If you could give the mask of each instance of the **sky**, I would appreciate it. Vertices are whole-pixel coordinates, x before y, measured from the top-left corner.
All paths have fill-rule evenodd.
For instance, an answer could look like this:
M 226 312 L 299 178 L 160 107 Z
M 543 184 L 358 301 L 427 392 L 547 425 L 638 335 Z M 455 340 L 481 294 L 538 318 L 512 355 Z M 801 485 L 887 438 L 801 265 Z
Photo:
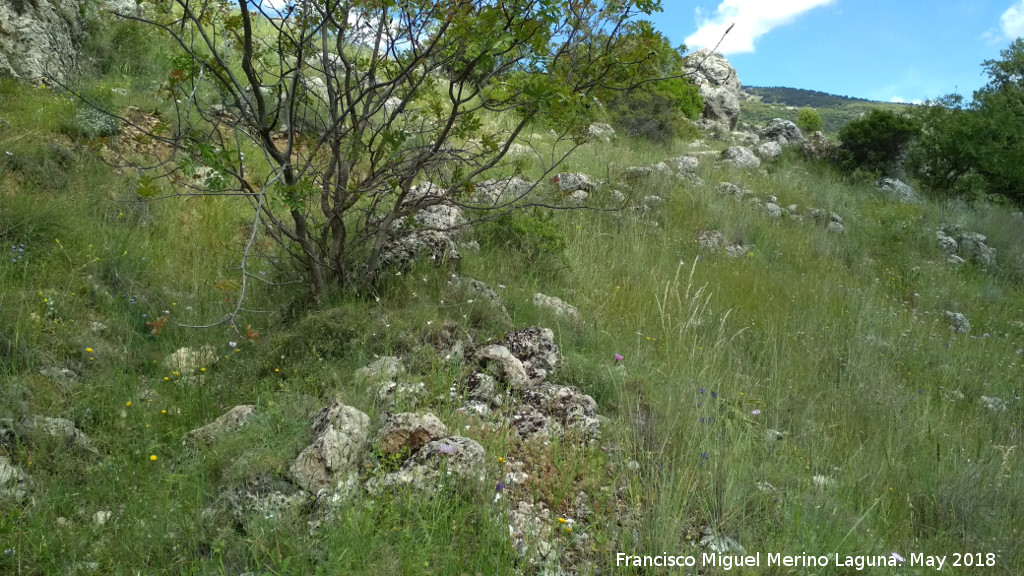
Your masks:
M 1024 35 L 1024 0 L 662 0 L 663 12 L 650 18 L 674 45 L 685 44 L 690 51 L 715 45 L 728 25 L 736 24 L 719 48 L 736 69 L 742 84 L 753 86 L 787 86 L 882 101 L 918 102 L 956 92 L 968 97 L 987 82 L 981 62 L 997 58 L 1013 39 Z

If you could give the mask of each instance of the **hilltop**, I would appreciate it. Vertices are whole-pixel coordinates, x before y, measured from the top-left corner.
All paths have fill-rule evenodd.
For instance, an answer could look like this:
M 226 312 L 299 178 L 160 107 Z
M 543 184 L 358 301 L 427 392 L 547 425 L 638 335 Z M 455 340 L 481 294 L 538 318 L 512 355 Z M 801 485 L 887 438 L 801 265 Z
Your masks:
M 911 554 L 948 555 L 946 574 L 1024 572 L 1024 389 L 1024 215 L 1007 201 L 951 199 L 868 170 L 842 172 L 830 161 L 836 142 L 789 124 L 792 101 L 732 103 L 729 62 L 717 58 L 701 84 L 705 117 L 689 122 L 656 91 L 630 93 L 637 101 L 582 99 L 587 121 L 577 130 L 559 122 L 574 94 L 540 83 L 527 84 L 530 103 L 546 98 L 544 112 L 524 123 L 521 110 L 481 109 L 469 117 L 453 117 L 457 91 L 485 82 L 454 65 L 408 74 L 418 89 L 383 93 L 400 61 L 372 58 L 354 44 L 315 53 L 292 83 L 276 82 L 285 67 L 266 66 L 267 92 L 217 84 L 169 39 L 125 20 L 99 15 L 87 22 L 75 82 L 0 78 L 0 437 L 0 572 L 27 574 L 636 575 L 620 555 L 696 562 L 682 573 L 727 574 L 723 566 L 700 566 L 703 555 L 814 555 L 829 559 L 815 574 L 849 575 L 860 560 L 893 564 L 877 574 L 927 574 Z M 883 103 L 819 96 L 827 131 Z M 302 102 L 283 125 L 246 111 Z M 471 49 L 492 21 L 454 12 L 444 18 L 472 21 Z M 253 17 L 260 38 L 277 39 L 287 25 Z M 310 254 L 323 250 L 323 291 L 315 294 Z M 202 22 L 238 30 L 238 15 L 227 11 Z M 517 67 L 495 93 L 511 103 Z M 342 181 L 329 179 L 346 161 L 366 152 Z M 327 86 L 360 96 L 360 114 Z M 375 245 L 343 259 L 328 247 Z M 339 197 L 352 208 L 334 220 L 328 203 Z M 670 96 L 691 106 L 693 93 L 673 84 Z M 306 238 L 289 225 L 295 214 L 308 217 Z M 955 553 L 968 553 L 973 566 L 949 567 Z M 762 565 L 751 573 L 806 573 Z M 349 284 L 328 280 L 347 265 Z

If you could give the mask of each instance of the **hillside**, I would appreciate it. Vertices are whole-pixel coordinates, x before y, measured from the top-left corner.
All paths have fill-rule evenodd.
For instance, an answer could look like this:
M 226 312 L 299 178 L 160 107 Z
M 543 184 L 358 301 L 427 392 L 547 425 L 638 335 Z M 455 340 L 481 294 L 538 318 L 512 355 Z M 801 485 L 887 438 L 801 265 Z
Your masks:
M 426 249 L 393 250 L 374 280 L 312 295 L 303 253 L 263 212 L 263 201 L 287 215 L 308 207 L 320 246 L 343 235 L 321 214 L 320 174 L 284 187 L 272 159 L 244 136 L 262 129 L 233 119 L 223 103 L 180 150 L 168 143 L 186 105 L 168 89 L 189 72 L 174 44 L 128 22 L 102 20 L 84 48 L 86 68 L 76 91 L 0 78 L 0 436 L 0 574 L 394 575 L 799 574 L 932 574 L 931 557 L 945 557 L 942 574 L 1024 574 L 1024 389 L 1024 217 L 1011 206 L 931 199 L 904 204 L 866 179 L 844 175 L 788 146 L 779 158 L 744 167 L 721 159 L 730 143 L 702 133 L 658 145 L 592 126 L 591 137 L 556 132 L 543 116 L 524 128 L 504 158 L 461 189 L 436 184 L 460 170 L 448 167 L 417 179 L 411 198 L 436 200 L 380 234 L 419 239 Z M 314 159 L 324 113 L 311 104 L 273 143 L 301 135 L 278 163 Z M 517 126 L 517 116 L 486 111 L 439 153 L 497 148 L 470 128 Z M 427 139 L 389 129 L 380 158 L 406 160 Z M 748 124 L 796 116 L 787 104 L 744 102 L 741 119 Z M 879 102 L 846 101 L 820 110 L 829 132 Z M 380 221 L 377 205 L 357 196 L 346 234 Z M 642 568 L 621 556 L 692 559 L 694 568 Z M 827 559 L 821 567 L 767 565 L 768 554 Z M 428 133 L 432 118 L 380 105 Z M 440 73 L 422 99 L 455 92 Z M 232 165 L 244 167 L 242 191 L 223 184 Z M 732 562 L 755 553 L 762 565 L 734 570 Z M 403 205 L 390 181 L 377 201 Z M 199 84 L 192 95 L 219 97 L 215 89 Z M 343 153 L 331 149 L 324 164 L 336 168 Z M 116 113 L 115 120 L 83 102 L 83 97 Z M 517 189 L 508 214 L 493 211 Z
M 744 121 L 756 126 L 762 125 L 775 117 L 795 121 L 801 107 L 810 107 L 816 109 L 824 122 L 824 132 L 833 137 L 837 136 L 840 129 L 849 122 L 859 118 L 872 109 L 880 109 L 898 111 L 904 110 L 910 105 L 904 104 L 878 102 L 808 90 L 778 87 L 766 88 L 744 86 L 743 91 L 751 96 L 741 100 L 741 108 Z

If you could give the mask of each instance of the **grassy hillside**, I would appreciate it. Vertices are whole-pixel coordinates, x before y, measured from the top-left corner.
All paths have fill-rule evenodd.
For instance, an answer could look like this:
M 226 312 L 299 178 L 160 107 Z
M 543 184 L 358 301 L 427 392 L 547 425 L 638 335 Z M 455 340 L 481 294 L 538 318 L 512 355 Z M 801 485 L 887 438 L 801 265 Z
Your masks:
M 906 109 L 908 105 L 904 104 L 878 102 L 862 99 L 829 94 L 816 91 L 780 87 L 766 88 L 745 86 L 742 90 L 758 98 L 741 100 L 741 121 L 757 126 L 763 125 L 775 117 L 795 121 L 801 107 L 813 107 L 820 115 L 824 123 L 824 132 L 833 137 L 837 136 L 840 129 L 849 122 L 859 118 L 872 109 L 881 109 L 899 112 Z
M 147 174 L 109 165 L 99 157 L 111 138 L 83 129 L 79 107 L 65 95 L 8 82 L 0 84 L 0 341 L 0 520 L 0 574 L 620 574 L 663 573 L 616 565 L 616 554 L 698 555 L 717 549 L 763 555 L 761 569 L 704 568 L 699 573 L 855 575 L 845 556 L 948 555 L 943 574 L 1024 573 L 1024 411 L 1020 399 L 1024 370 L 1024 222 L 1006 207 L 939 203 L 899 204 L 866 183 L 843 179 L 826 166 L 806 163 L 796 149 L 757 170 L 732 169 L 714 159 L 724 143 L 675 142 L 666 148 L 624 139 L 586 144 L 562 169 L 605 178 L 630 197 L 626 209 L 523 212 L 472 229 L 480 250 L 465 253 L 459 270 L 423 266 L 389 277 L 373 294 L 344 294 L 311 307 L 282 254 L 268 243 L 253 268 L 270 282 L 253 284 L 239 332 L 215 323 L 235 306 L 238 256 L 252 212 L 246 200 L 227 196 L 144 198 L 137 193 Z M 486 452 L 483 481 L 448 481 L 430 496 L 409 487 L 337 502 L 296 491 L 290 469 L 312 439 L 311 416 L 336 401 L 360 409 L 378 430 L 391 411 L 433 412 L 452 432 L 477 440 Z M 590 443 L 571 434 L 521 440 L 510 401 L 485 417 L 466 411 L 452 386 L 471 371 L 471 351 L 532 325 L 552 329 L 563 358 L 549 381 L 592 396 L 602 417 L 601 435 Z M 134 69 L 111 65 L 85 88 L 122 111 L 134 104 L 151 115 L 170 104 L 154 95 L 159 57 Z M 935 228 L 944 224 L 982 233 L 997 251 L 996 266 L 950 265 L 936 241 Z M 408 369 L 398 383 L 423 386 L 424 393 L 388 404 L 355 371 L 382 356 L 398 356 Z M 656 175 L 627 186 L 624 171 L 686 154 L 700 158 L 699 182 Z M 252 405 L 256 414 L 243 426 L 199 443 L 187 435 L 238 405 Z M 827 555 L 824 568 L 765 567 L 767 553 Z M 361 478 L 382 478 L 402 463 L 376 452 L 359 462 Z M 190 375 L 166 363 L 177 350 L 213 347 Z M 557 297 L 579 308 L 578 320 L 534 305 L 536 292 Z M 744 103 L 744 119 L 790 117 L 775 105 Z M 500 306 L 451 279 L 454 272 L 492 287 Z M 763 207 L 771 195 L 779 206 L 796 205 L 801 218 L 771 218 Z M 811 208 L 837 214 L 845 227 L 840 234 L 815 221 Z M 722 181 L 750 189 L 760 204 L 718 193 Z M 38 417 L 68 419 L 83 436 L 55 432 Z M 954 552 L 978 553 L 983 567 L 950 567 Z M 966 335 L 951 331 L 946 311 L 963 313 L 972 325 Z M 830 130 L 865 103 L 850 103 L 824 119 Z M 931 574 L 931 567 L 869 568 L 875 574 Z M 702 249 L 698 235 L 719 230 L 726 244 Z M 518 166 L 524 178 L 535 179 L 542 168 L 527 156 Z M 607 187 L 592 194 L 590 207 L 613 206 Z M 545 183 L 538 193 L 559 202 L 561 194 Z M 465 357 L 451 352 L 454 340 L 468 342 Z

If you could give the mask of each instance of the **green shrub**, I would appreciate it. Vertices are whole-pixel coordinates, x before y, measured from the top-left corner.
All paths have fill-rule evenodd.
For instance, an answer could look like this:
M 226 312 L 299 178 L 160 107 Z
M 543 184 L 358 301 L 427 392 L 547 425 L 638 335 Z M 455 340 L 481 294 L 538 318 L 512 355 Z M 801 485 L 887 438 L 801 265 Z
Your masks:
M 510 252 L 539 268 L 554 266 L 561 267 L 565 265 L 565 253 L 567 242 L 558 225 L 553 221 L 554 213 L 539 209 L 528 211 L 517 211 L 506 214 L 497 219 L 478 225 L 476 230 L 482 245 L 491 248 Z
M 849 123 L 840 130 L 839 137 L 841 145 L 836 155 L 836 161 L 842 169 L 851 172 L 858 169 L 878 173 L 887 173 L 899 163 L 901 154 L 914 137 L 920 133 L 920 126 L 914 119 L 906 115 L 880 110 L 872 110 L 862 118 Z
M 812 108 L 804 107 L 799 111 L 797 119 L 795 123 L 804 133 L 811 133 L 822 130 L 824 126 L 823 120 L 817 111 Z

